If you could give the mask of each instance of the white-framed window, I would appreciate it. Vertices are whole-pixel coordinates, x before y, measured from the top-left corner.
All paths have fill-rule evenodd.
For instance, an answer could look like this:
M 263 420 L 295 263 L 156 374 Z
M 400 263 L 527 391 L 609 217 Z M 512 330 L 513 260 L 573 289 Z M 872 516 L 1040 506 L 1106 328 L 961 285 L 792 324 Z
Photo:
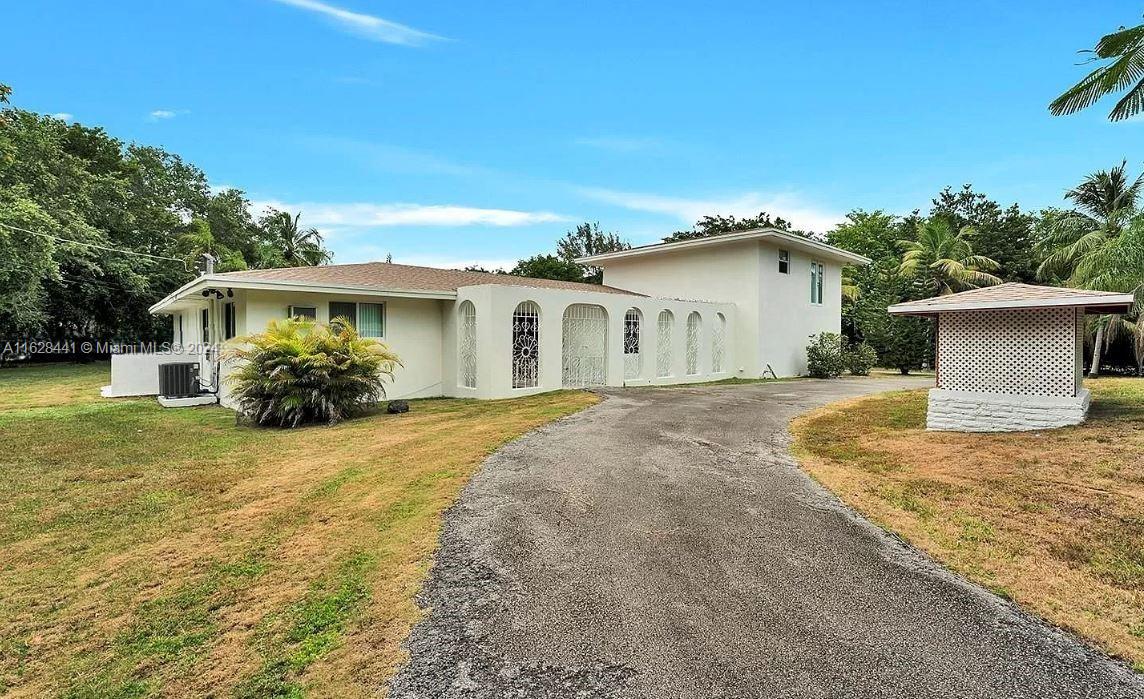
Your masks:
M 360 337 L 377 338 L 383 338 L 385 334 L 385 304 L 379 303 L 329 302 L 329 318 L 332 324 L 337 318 L 346 318 L 353 322 Z
M 316 320 L 316 307 L 310 306 L 304 306 L 290 305 L 288 308 L 288 318 L 301 318 L 311 320 Z
M 810 292 L 811 304 L 821 305 L 823 302 L 823 289 L 824 267 L 821 262 L 812 261 L 810 264 L 810 281 L 811 287 Z
M 778 250 L 778 271 L 782 274 L 789 274 L 790 268 L 790 260 L 789 251 L 785 250 Z
M 201 310 L 201 340 L 203 344 L 209 345 L 211 341 L 210 322 L 209 310 L 205 308 Z

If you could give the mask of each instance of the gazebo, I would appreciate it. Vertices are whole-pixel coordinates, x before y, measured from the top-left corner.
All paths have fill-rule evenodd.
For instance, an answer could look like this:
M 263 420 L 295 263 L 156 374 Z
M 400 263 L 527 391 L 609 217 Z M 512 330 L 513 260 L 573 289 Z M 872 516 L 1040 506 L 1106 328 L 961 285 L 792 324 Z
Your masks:
M 889 314 L 934 317 L 936 324 L 936 387 L 928 393 L 927 429 L 974 432 L 1034 430 L 1077 424 L 1085 420 L 1091 393 L 1082 386 L 1085 313 L 1113 314 L 1127 312 L 1134 302 L 1131 294 L 1006 283 L 1000 285 L 889 306 Z

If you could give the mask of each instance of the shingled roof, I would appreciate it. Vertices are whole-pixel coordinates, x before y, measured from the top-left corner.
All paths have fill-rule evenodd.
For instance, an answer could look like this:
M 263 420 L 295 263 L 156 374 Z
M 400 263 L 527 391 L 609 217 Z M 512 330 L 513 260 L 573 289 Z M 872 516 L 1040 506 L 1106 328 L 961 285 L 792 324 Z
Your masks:
M 525 277 L 503 274 L 426 267 L 380 262 L 282 268 L 221 273 L 211 275 L 211 279 L 220 280 L 283 282 L 297 284 L 309 283 L 325 286 L 342 286 L 382 290 L 455 291 L 460 287 L 489 284 L 623 294 L 641 296 L 633 292 L 602 285 Z
M 1124 293 L 1031 285 L 1020 283 L 1005 283 L 999 285 L 981 288 L 948 295 L 896 304 L 889 307 L 889 313 L 900 315 L 928 315 L 953 311 L 1051 307 L 1082 307 L 1107 313 L 1119 313 L 1128 311 L 1134 300 L 1133 295 Z

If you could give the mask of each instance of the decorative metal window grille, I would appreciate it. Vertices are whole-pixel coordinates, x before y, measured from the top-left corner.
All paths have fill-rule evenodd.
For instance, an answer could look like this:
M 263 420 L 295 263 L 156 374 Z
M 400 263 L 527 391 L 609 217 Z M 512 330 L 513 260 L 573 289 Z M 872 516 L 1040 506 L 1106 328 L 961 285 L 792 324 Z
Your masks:
M 674 325 L 674 317 L 670 310 L 663 310 L 658 314 L 657 325 L 657 355 L 656 360 L 658 377 L 666 377 L 671 376 L 672 360 L 672 340 Z
M 573 304 L 566 309 L 563 318 L 562 359 L 562 385 L 566 387 L 582 387 L 603 386 L 606 382 L 607 348 L 607 313 L 602 306 L 585 304 Z
M 698 312 L 694 311 L 689 314 L 687 319 L 686 330 L 686 345 L 685 349 L 686 367 L 686 373 L 689 375 L 695 375 L 699 373 L 699 349 L 701 329 L 701 318 Z
M 1074 397 L 1076 392 L 1077 323 L 1071 308 L 979 311 L 942 314 L 938 322 L 938 387 L 948 390 L 1045 397 Z
M 476 320 L 475 308 L 472 302 L 466 300 L 459 306 L 458 315 L 458 358 L 459 380 L 460 385 L 467 388 L 476 388 L 477 384 Z
M 711 369 L 712 373 L 719 373 L 725 371 L 725 349 L 726 321 L 725 316 L 721 313 L 717 313 L 713 327 L 711 340 L 712 344 L 711 351 Z
M 632 308 L 626 312 L 624 320 L 624 334 L 623 338 L 625 370 L 624 379 L 634 379 L 639 377 L 642 367 L 642 361 L 640 335 L 641 314 L 638 309 Z
M 539 334 L 540 308 L 535 302 L 526 301 L 519 303 L 513 314 L 512 335 L 512 388 L 529 388 L 538 386 L 539 366 Z

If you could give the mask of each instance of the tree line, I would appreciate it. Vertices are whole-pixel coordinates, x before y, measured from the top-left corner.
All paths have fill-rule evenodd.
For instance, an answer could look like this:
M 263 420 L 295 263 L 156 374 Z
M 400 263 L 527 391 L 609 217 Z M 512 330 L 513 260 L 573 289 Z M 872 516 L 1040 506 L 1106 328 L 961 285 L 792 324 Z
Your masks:
M 217 271 L 321 264 L 331 259 L 318 231 L 301 226 L 298 214 L 270 210 L 255 220 L 245 193 L 236 189 L 212 190 L 203 171 L 162 148 L 124 143 L 99 129 L 8 106 L 10 87 L 0 85 L 0 174 L 0 339 L 86 337 L 119 340 L 164 340 L 170 327 L 147 313 L 148 307 L 194 276 L 205 252 L 217 258 Z

